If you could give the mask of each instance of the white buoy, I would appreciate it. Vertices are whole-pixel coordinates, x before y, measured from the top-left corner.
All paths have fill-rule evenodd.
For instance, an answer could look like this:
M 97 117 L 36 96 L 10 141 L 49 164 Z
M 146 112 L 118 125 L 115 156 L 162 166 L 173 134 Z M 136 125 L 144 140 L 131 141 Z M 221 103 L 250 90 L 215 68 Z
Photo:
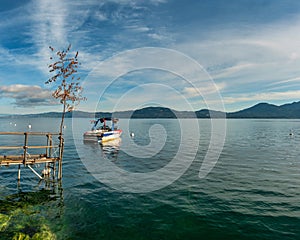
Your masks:
M 130 135 L 133 139 L 134 136 L 134 133 L 132 132 L 131 131 Z
M 17 126 L 16 122 L 14 125 L 15 126 Z
M 28 128 L 31 129 L 32 127 L 31 123 L 30 125 L 29 123 Z

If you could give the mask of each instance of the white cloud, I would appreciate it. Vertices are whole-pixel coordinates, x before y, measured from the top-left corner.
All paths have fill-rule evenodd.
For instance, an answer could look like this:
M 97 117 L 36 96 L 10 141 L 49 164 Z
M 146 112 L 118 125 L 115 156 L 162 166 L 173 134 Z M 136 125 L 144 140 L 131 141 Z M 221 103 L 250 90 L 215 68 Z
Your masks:
M 206 97 L 207 96 L 211 94 L 216 94 L 214 93 L 219 92 L 226 87 L 226 83 L 222 82 L 223 83 L 213 84 L 209 83 L 209 85 L 206 81 L 206 84 L 202 84 L 204 85 L 199 88 L 193 87 L 184 87 L 183 92 L 185 94 L 189 97 L 196 97 L 200 95 L 202 94 L 200 93 L 205 93 Z
M 222 89 L 222 94 L 227 103 L 237 103 L 240 101 L 260 100 L 267 101 L 283 99 L 299 99 L 300 97 L 294 89 L 299 86 L 300 64 L 299 58 L 300 54 L 300 35 L 298 30 L 300 27 L 300 18 L 296 19 L 290 19 L 283 22 L 273 22 L 269 25 L 260 25 L 256 28 L 251 28 L 229 29 L 222 31 L 208 32 L 205 42 L 200 40 L 196 41 L 197 36 L 193 35 L 187 38 L 186 42 L 175 45 L 176 49 L 184 52 L 195 59 L 201 64 L 204 65 L 212 77 L 216 84 L 225 83 Z M 272 89 L 279 91 L 271 93 Z M 244 92 L 248 93 L 245 95 L 239 95 Z
M 161 35 L 160 35 L 157 33 L 149 33 L 148 36 L 154 39 L 159 40 L 165 39 L 165 36 Z
M 37 62 L 36 66 L 43 72 L 48 69 L 45 67 L 49 62 L 50 51 L 49 50 L 49 45 L 56 47 L 64 47 L 66 48 L 68 44 L 67 37 L 68 32 L 65 26 L 66 19 L 68 15 L 68 8 L 64 1 L 54 0 L 45 0 L 41 1 L 35 1 L 30 5 L 32 14 L 31 16 L 32 26 L 30 29 L 30 36 L 32 41 L 36 47 L 36 56 Z
M 50 105 L 57 104 L 57 102 L 53 101 L 50 90 L 44 89 L 39 86 L 35 85 L 29 85 L 16 84 L 12 85 L 0 86 L 0 98 L 10 98 L 15 100 L 14 105 L 18 107 L 30 107 L 41 106 L 45 105 L 46 106 Z
M 238 63 L 236 65 L 218 69 L 214 71 L 211 72 L 213 79 L 221 79 L 233 77 L 233 76 L 241 73 L 246 70 L 252 70 L 256 68 L 257 67 L 259 67 L 258 64 L 252 63 Z
M 179 110 L 197 110 L 199 105 L 195 107 L 194 105 L 184 93 L 178 91 L 174 88 L 170 86 L 164 84 L 154 83 L 148 83 L 146 84 L 141 84 L 133 88 L 129 89 L 121 94 L 113 93 L 104 93 L 103 98 L 99 105 L 102 111 L 106 111 L 129 110 L 137 109 L 146 106 L 157 105 L 171 108 Z M 199 96 L 198 100 L 201 98 Z
M 246 94 L 237 94 L 233 97 L 224 97 L 223 99 L 225 103 L 229 103 L 229 104 L 237 102 L 247 102 L 251 101 L 252 102 L 271 101 L 281 100 L 290 101 L 295 99 L 299 99 L 300 94 L 300 90 L 293 90 L 295 91 L 277 92 L 266 92 L 251 94 L 252 93 Z
M 288 83 L 293 83 L 297 82 L 295 83 L 300 83 L 300 75 L 299 77 L 291 78 L 280 81 L 275 82 L 270 84 L 272 86 L 280 85 Z

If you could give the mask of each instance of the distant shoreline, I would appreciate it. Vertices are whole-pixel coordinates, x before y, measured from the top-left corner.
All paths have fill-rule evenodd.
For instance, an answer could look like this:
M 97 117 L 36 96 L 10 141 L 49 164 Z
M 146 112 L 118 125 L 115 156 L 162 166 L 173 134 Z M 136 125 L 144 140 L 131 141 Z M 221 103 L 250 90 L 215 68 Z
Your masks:
M 136 119 L 148 119 L 152 118 L 173 119 L 179 118 L 181 119 L 198 118 L 202 119 L 213 118 L 240 119 L 300 119 L 300 101 L 277 106 L 276 105 L 265 103 L 259 103 L 249 108 L 248 108 L 234 112 L 226 112 L 204 109 L 197 111 L 179 111 L 162 107 L 148 107 L 132 111 L 119 111 L 111 113 L 109 112 L 92 112 L 76 111 L 66 114 L 66 118 L 70 118 L 74 117 L 79 118 L 88 118 L 111 117 L 127 119 L 131 118 Z M 0 114 L 0 118 L 8 118 L 12 119 L 21 118 L 28 118 L 32 117 L 37 118 L 61 118 L 61 112 L 45 112 L 47 113 L 27 114 L 20 115 L 16 114 Z

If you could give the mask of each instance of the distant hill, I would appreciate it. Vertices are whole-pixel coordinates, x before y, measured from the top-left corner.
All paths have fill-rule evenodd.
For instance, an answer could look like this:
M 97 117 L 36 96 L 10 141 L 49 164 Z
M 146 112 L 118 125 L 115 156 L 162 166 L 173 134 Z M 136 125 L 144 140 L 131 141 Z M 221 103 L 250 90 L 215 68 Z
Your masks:
M 293 102 L 295 103 L 291 103 L 278 106 L 276 105 L 265 103 L 260 103 L 246 109 L 231 113 L 227 113 L 227 118 L 300 118 L 300 102 Z
M 224 112 L 211 110 L 205 109 L 201 110 L 195 112 L 198 119 L 199 118 L 222 118 L 226 117 L 226 113 Z
M 66 118 L 75 117 L 89 118 L 110 117 L 112 116 L 118 118 L 196 118 L 224 118 L 225 116 L 228 118 L 296 118 L 294 119 L 300 118 L 300 102 L 294 102 L 278 106 L 267 103 L 260 103 L 248 108 L 239 111 L 227 113 L 219 111 L 204 109 L 195 112 L 191 111 L 178 111 L 167 108 L 161 107 L 148 107 L 136 110 L 126 111 L 117 111 L 113 113 L 107 112 L 95 112 L 97 113 L 90 112 L 76 111 L 72 113 L 66 113 Z M 10 118 L 33 117 L 39 117 L 54 118 L 61 117 L 61 113 L 57 112 L 49 112 L 45 113 L 36 114 L 16 115 L 9 115 L 11 116 L 4 115 L 0 117 Z
M 176 116 L 174 112 L 171 109 L 162 107 L 147 107 L 145 108 L 140 109 L 133 111 L 121 112 L 117 112 L 113 114 L 113 116 L 121 118 L 123 117 L 132 118 L 176 118 Z

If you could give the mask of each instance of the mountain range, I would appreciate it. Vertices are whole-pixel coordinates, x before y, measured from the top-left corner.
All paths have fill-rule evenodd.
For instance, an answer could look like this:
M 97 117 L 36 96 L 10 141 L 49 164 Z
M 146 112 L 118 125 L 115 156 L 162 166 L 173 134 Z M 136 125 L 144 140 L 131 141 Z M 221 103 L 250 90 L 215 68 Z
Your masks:
M 226 115 L 226 118 L 293 118 L 295 119 L 300 118 L 300 100 L 299 102 L 295 102 L 281 105 L 279 106 L 267 103 L 259 103 L 251 107 L 241 110 L 234 112 L 224 112 L 205 109 L 193 112 L 194 111 L 181 111 L 173 110 L 168 108 L 160 107 L 148 107 L 136 110 L 128 111 L 119 111 L 111 113 L 109 112 L 97 112 L 95 113 L 91 112 L 75 111 L 71 113 L 66 113 L 66 118 L 75 117 L 89 118 L 110 117 L 112 116 L 118 118 L 196 118 L 224 118 Z M 5 115 L 0 116 L 1 117 L 9 118 L 32 117 L 45 117 L 50 118 L 57 117 L 61 117 L 61 112 L 48 112 L 46 113 L 33 114 L 19 115 Z

